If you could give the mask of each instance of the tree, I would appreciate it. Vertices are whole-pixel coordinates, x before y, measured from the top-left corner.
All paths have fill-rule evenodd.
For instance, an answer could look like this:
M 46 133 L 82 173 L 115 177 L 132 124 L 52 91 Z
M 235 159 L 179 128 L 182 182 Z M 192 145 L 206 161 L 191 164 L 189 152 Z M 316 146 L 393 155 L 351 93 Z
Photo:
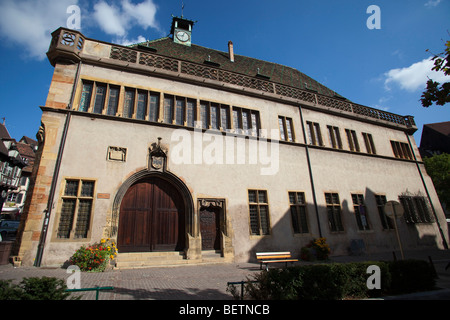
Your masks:
M 438 105 L 442 106 L 446 103 L 450 102 L 450 82 L 446 82 L 440 85 L 440 83 L 429 79 L 427 82 L 427 88 L 422 94 L 421 102 L 423 107 L 428 107 L 435 103 Z M 445 75 L 450 76 L 450 41 L 447 41 L 445 45 L 446 47 L 445 51 L 435 56 L 431 59 L 434 61 L 434 67 L 431 69 L 438 72 L 440 71 L 444 72 Z
M 435 155 L 431 157 L 426 157 L 423 159 L 426 170 L 432 180 L 439 198 L 442 204 L 445 204 L 446 208 L 450 209 L 450 154 L 443 153 L 439 155 Z

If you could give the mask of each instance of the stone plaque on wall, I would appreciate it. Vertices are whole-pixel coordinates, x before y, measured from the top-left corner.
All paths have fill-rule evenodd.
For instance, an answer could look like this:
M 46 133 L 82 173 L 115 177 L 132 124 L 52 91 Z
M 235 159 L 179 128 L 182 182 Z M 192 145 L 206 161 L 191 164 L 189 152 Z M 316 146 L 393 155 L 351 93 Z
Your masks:
M 126 160 L 127 149 L 122 147 L 109 146 L 108 148 L 107 155 L 107 160 L 123 162 L 127 161 Z

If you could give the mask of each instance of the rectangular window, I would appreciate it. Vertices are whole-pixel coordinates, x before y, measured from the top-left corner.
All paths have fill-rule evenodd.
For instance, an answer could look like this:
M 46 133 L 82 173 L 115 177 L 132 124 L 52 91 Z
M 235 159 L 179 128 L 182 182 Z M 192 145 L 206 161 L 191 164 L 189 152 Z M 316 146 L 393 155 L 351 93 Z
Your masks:
M 234 108 L 233 109 L 233 123 L 234 129 L 236 133 L 241 133 L 242 125 L 242 123 L 240 113 L 240 109 Z
M 109 91 L 108 105 L 107 110 L 107 114 L 110 115 L 115 116 L 117 112 L 118 103 L 119 97 L 119 91 L 120 91 L 119 87 L 114 87 L 110 86 Z
M 135 96 L 135 90 L 133 89 L 126 89 L 125 91 L 125 95 L 123 111 L 123 117 L 128 118 L 132 118 L 134 110 Z
M 136 119 L 145 120 L 146 115 L 147 111 L 147 106 L 148 92 L 146 91 L 138 91 L 137 105 L 136 114 Z
M 399 199 L 403 207 L 405 220 L 408 223 L 428 223 L 435 222 L 431 215 L 429 209 L 427 202 L 425 197 L 419 196 L 400 196 Z
M 307 121 L 307 128 L 309 140 L 309 143 L 312 145 L 323 146 L 323 142 L 321 134 L 320 127 L 319 123 L 315 123 L 313 122 Z
M 356 133 L 354 130 L 346 129 L 345 130 L 349 146 L 349 149 L 352 151 L 360 152 L 360 149 Z
M 172 124 L 173 115 L 174 107 L 174 101 L 173 96 L 164 96 L 164 122 L 168 124 Z
M 219 130 L 219 123 L 220 122 L 219 117 L 219 108 L 217 104 L 215 104 L 211 103 L 210 108 L 210 119 L 211 129 Z
M 104 108 L 106 92 L 106 85 L 102 84 L 97 84 L 96 87 L 94 104 L 93 111 L 93 113 L 102 114 Z
M 249 131 L 250 127 L 250 122 L 249 115 L 249 111 L 244 109 L 241 113 L 242 115 L 242 126 L 243 134 L 247 135 L 251 133 Z
M 325 193 L 326 206 L 327 210 L 328 219 L 330 230 L 335 232 L 340 231 L 344 231 L 344 230 L 341 217 L 341 208 L 339 199 L 339 195 L 336 193 Z
M 175 123 L 178 125 L 184 125 L 185 113 L 185 100 L 186 99 L 177 97 L 176 99 L 175 118 Z
M 93 83 L 83 81 L 83 84 L 81 98 L 79 107 L 79 111 L 82 111 L 87 112 L 89 108 L 90 104 L 93 87 Z
M 286 140 L 286 135 L 285 130 L 286 132 L 285 127 L 283 121 L 283 117 L 279 117 L 278 120 L 280 135 L 280 139 L 282 140 Z
M 196 116 L 196 101 L 194 100 L 188 99 L 187 102 L 187 126 L 192 127 L 194 127 Z
M 391 144 L 393 151 L 394 155 L 396 158 L 407 159 L 412 160 L 413 158 L 412 153 L 408 144 L 406 143 L 394 141 L 391 140 Z
M 88 180 L 80 180 L 66 179 L 65 184 L 64 193 L 62 197 L 62 203 L 58 230 L 57 231 L 57 237 L 66 239 L 75 238 L 87 238 L 90 225 L 94 195 L 95 182 Z
M 385 204 L 387 203 L 386 196 L 382 195 L 375 195 L 376 202 L 377 208 L 382 225 L 383 229 L 386 230 L 394 229 L 394 225 L 392 219 L 388 217 L 385 213 Z
M 209 128 L 208 117 L 209 119 L 208 113 L 209 115 L 209 110 L 208 103 L 206 102 L 201 102 L 200 105 L 200 119 L 202 124 L 202 128 L 204 129 L 208 129 Z
M 371 134 L 363 132 L 364 133 L 362 133 L 366 148 L 367 152 L 367 153 L 372 154 L 376 154 L 376 150 L 374 144 L 373 139 Z
M 288 194 L 289 196 L 291 219 L 293 227 L 294 233 L 298 234 L 303 233 L 309 233 L 307 218 L 305 196 L 303 192 L 289 192 Z
M 342 141 L 340 136 L 340 132 L 338 127 L 328 125 L 327 127 L 328 131 L 328 135 L 332 148 L 337 149 L 342 149 Z
M 266 235 L 270 234 L 269 208 L 268 207 L 267 191 L 263 190 L 248 190 L 249 202 L 250 228 L 250 235 Z
M 259 112 L 257 111 L 246 109 L 235 107 L 233 107 L 233 120 L 234 128 L 236 133 L 255 136 L 259 136 L 259 131 L 260 127 L 259 125 L 260 121 L 259 116 Z
M 159 93 L 151 93 L 150 96 L 150 104 L 149 117 L 149 121 L 157 122 L 158 121 L 159 111 L 160 97 Z
M 355 216 L 359 230 L 368 230 L 370 229 L 368 216 L 367 209 L 364 202 L 364 196 L 361 194 L 352 194 L 352 199 L 354 211 Z
M 280 132 L 280 139 L 286 141 L 293 142 L 294 140 L 294 134 L 293 130 L 292 119 L 287 117 L 281 116 L 279 116 L 278 119 L 279 128 Z
M 220 125 L 222 130 L 229 131 L 230 129 L 230 123 L 229 110 L 230 110 L 229 106 L 224 106 L 222 105 L 220 109 L 220 118 L 221 122 Z

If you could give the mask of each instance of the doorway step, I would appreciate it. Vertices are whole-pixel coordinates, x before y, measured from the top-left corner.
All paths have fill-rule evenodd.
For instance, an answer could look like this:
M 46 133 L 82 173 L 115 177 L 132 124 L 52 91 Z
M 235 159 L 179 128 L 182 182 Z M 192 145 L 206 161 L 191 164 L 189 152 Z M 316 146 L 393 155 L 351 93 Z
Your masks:
M 168 252 L 139 252 L 123 253 L 119 253 L 116 259 L 116 268 L 121 269 L 139 268 L 143 268 L 155 266 L 166 266 L 187 264 L 189 260 L 184 259 L 183 252 L 173 251 Z
M 166 252 L 143 252 L 119 253 L 116 259 L 116 263 L 115 268 L 120 269 L 147 268 L 148 267 L 174 266 L 189 265 L 212 264 L 219 263 L 228 263 L 232 262 L 232 259 L 227 259 L 221 256 L 220 251 L 211 250 L 202 251 L 202 255 L 201 259 L 185 259 L 183 252 L 174 251 Z
M 202 262 L 205 263 L 221 263 L 225 262 L 225 260 L 222 256 L 220 251 L 218 250 L 203 250 L 202 253 Z

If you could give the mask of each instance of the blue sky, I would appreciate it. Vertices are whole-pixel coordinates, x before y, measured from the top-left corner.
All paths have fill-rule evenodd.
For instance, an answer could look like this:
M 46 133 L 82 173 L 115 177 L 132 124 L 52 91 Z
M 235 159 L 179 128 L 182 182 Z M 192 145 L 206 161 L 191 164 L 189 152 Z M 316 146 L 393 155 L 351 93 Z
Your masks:
M 226 52 L 228 40 L 233 40 L 235 53 L 294 67 L 354 102 L 402 115 L 414 115 L 419 130 L 414 136 L 419 145 L 422 126 L 427 123 L 450 121 L 450 106 L 423 108 L 419 100 L 428 76 L 438 81 L 446 81 L 439 73 L 430 71 L 432 64 L 429 59 L 433 54 L 444 51 L 444 42 L 450 39 L 450 0 L 400 0 L 396 1 L 374 0 L 328 0 L 306 1 L 241 0 L 215 1 L 184 0 L 184 17 L 195 21 L 192 38 L 193 43 Z M 6 117 L 6 125 L 12 137 L 18 140 L 24 135 L 34 138 L 40 124 L 41 111 L 39 107 L 45 105 L 53 70 L 45 55 L 50 43 L 50 33 L 61 26 L 67 27 L 67 20 L 72 14 L 66 10 L 71 4 L 80 7 L 81 31 L 86 37 L 121 44 L 127 44 L 160 38 L 169 35 L 172 14 L 181 16 L 181 0 L 119 0 L 115 1 L 87 0 L 0 0 L 0 55 L 2 63 L 0 68 L 0 119 Z M 380 10 L 380 29 L 369 29 L 366 22 L 373 16 L 373 11 L 366 12 L 370 5 L 376 5 Z

